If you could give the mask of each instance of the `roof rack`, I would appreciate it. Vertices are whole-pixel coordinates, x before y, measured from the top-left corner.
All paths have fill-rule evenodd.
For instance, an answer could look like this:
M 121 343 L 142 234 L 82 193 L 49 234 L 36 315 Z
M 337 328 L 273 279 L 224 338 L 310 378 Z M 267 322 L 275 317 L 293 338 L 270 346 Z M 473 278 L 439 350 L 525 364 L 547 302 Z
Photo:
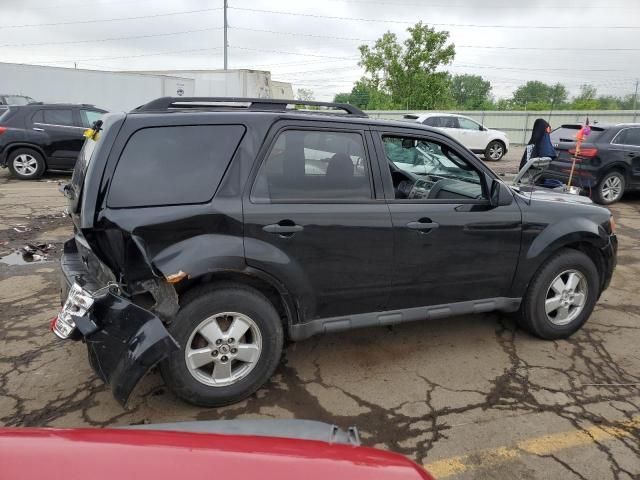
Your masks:
M 288 108 L 291 106 L 328 107 L 337 110 L 342 110 L 348 115 L 362 117 L 368 117 L 365 113 L 358 108 L 346 103 L 339 103 L 312 101 L 253 98 L 231 97 L 162 97 L 136 108 L 135 111 L 139 112 L 150 111 L 162 111 L 172 109 L 199 108 L 240 108 L 253 111 L 287 112 L 296 111 L 296 108 Z M 311 112 L 318 113 L 330 113 L 326 111 L 319 110 Z M 303 110 L 308 113 L 311 110 Z

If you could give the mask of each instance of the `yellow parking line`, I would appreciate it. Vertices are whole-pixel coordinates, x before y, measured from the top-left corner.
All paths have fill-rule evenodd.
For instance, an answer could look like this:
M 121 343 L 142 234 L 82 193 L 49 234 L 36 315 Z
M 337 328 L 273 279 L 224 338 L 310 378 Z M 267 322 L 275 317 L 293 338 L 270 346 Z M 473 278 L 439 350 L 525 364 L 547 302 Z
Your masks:
M 595 426 L 582 430 L 547 435 L 518 442 L 515 447 L 500 447 L 493 449 L 484 450 L 471 454 L 447 458 L 423 465 L 427 470 L 438 479 L 445 478 L 482 467 L 492 466 L 509 461 L 525 453 L 537 455 L 546 455 L 570 448 L 585 446 L 596 442 L 609 441 L 613 439 L 634 435 L 629 430 L 633 428 L 640 428 L 640 416 L 611 427 L 601 426 Z

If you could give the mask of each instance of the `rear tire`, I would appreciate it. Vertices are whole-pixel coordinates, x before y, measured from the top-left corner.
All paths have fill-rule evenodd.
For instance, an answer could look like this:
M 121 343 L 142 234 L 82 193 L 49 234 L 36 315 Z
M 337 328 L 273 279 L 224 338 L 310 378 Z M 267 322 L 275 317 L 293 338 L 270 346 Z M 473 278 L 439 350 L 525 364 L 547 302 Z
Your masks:
M 502 159 L 505 154 L 506 147 L 501 141 L 495 140 L 489 143 L 486 148 L 484 155 L 485 159 L 494 161 L 498 161 Z
M 582 252 L 571 249 L 564 249 L 555 254 L 544 263 L 532 279 L 522 303 L 519 314 L 519 322 L 522 327 L 538 337 L 550 340 L 567 338 L 580 329 L 592 313 L 599 294 L 599 274 L 592 260 Z
M 604 205 L 608 205 L 616 202 L 620 200 L 624 194 L 626 183 L 625 176 L 620 172 L 615 170 L 606 173 L 599 182 L 594 191 L 593 198 L 595 202 Z
M 189 292 L 181 302 L 182 306 L 175 319 L 169 326 L 169 331 L 181 347 L 159 366 L 166 384 L 177 396 L 191 404 L 206 407 L 223 406 L 241 401 L 257 391 L 272 375 L 280 361 L 283 345 L 283 331 L 281 319 L 272 304 L 260 293 L 250 288 L 233 284 L 207 285 Z M 240 332 L 233 339 L 233 331 Z
M 24 180 L 30 180 L 40 178 L 44 173 L 46 169 L 46 165 L 43 156 L 36 150 L 28 148 L 20 148 L 13 151 L 9 156 L 7 163 L 11 174 L 17 178 Z

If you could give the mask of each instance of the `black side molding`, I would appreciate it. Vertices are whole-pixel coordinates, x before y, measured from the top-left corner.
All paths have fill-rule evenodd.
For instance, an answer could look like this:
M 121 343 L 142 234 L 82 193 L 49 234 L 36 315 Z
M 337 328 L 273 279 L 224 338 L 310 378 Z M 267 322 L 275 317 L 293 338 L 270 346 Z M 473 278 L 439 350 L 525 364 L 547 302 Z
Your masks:
M 521 298 L 513 298 L 500 297 L 432 306 L 382 312 L 377 312 L 314 320 L 310 322 L 290 326 L 289 333 L 291 339 L 295 341 L 302 340 L 319 334 L 343 331 L 359 328 L 390 325 L 421 320 L 429 320 L 461 315 L 490 312 L 492 311 L 513 312 L 520 308 Z

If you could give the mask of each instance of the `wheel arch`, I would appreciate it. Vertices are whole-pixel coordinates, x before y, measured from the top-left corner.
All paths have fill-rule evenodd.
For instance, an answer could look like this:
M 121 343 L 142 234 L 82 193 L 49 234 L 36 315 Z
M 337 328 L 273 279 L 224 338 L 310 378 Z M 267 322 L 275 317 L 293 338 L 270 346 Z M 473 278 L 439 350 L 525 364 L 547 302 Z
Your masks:
M 235 284 L 241 287 L 250 287 L 264 295 L 272 304 L 280 316 L 288 336 L 290 326 L 298 321 L 297 309 L 293 298 L 286 287 L 266 273 L 250 266 L 241 271 L 235 270 L 217 270 L 192 278 L 187 279 L 175 285 L 179 300 L 195 289 L 204 285 L 227 284 Z
M 522 253 L 512 289 L 512 294 L 516 296 L 523 296 L 536 272 L 554 255 L 563 249 L 569 248 L 583 252 L 593 261 L 600 276 L 600 292 L 602 288 L 606 277 L 602 274 L 605 269 L 605 260 L 601 249 L 607 244 L 600 226 L 586 218 L 573 218 L 551 225 L 532 242 L 527 251 Z
M 43 149 L 39 146 L 34 144 L 23 142 L 15 142 L 7 146 L 5 152 L 5 161 L 8 166 L 9 159 L 12 153 L 17 149 L 26 148 L 34 150 L 39 153 L 42 157 L 45 164 L 45 169 L 48 165 L 47 156 Z
M 628 180 L 630 173 L 630 166 L 623 162 L 616 162 L 606 166 L 603 170 L 603 172 L 600 177 L 600 181 L 597 183 L 601 183 L 603 178 L 608 174 L 615 171 L 621 173 L 625 177 L 625 181 Z

